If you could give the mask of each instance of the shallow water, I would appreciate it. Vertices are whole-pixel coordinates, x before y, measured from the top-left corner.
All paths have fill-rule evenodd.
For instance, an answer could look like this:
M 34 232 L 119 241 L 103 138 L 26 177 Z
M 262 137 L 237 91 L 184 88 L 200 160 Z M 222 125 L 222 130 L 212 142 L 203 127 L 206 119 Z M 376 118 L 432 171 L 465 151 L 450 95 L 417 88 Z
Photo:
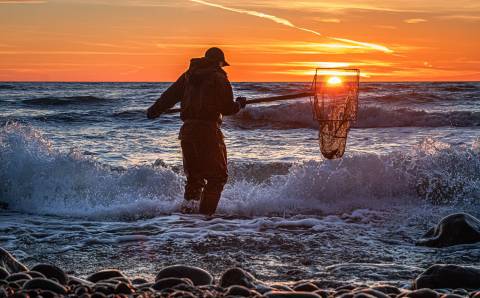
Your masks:
M 480 265 L 480 244 L 440 249 L 417 247 L 413 243 L 431 226 L 448 213 L 466 211 L 480 217 L 480 83 L 370 83 L 362 85 L 359 119 L 350 133 L 346 156 L 342 160 L 326 161 L 319 154 L 316 125 L 311 116 L 308 99 L 277 104 L 249 107 L 238 115 L 225 119 L 224 128 L 229 150 L 230 181 L 223 194 L 218 218 L 207 220 L 199 216 L 184 216 L 177 213 L 182 197 L 184 180 L 177 135 L 180 124 L 177 116 L 166 116 L 154 121 L 146 120 L 143 111 L 169 84 L 162 83 L 0 83 L 0 119 L 3 123 L 0 133 L 0 202 L 8 204 L 8 210 L 0 211 L 0 244 L 28 264 L 48 261 L 82 275 L 104 267 L 119 267 L 130 275 L 151 278 L 162 265 L 177 263 L 193 264 L 218 273 L 231 266 L 243 266 L 263 280 L 320 279 L 368 282 L 385 281 L 403 286 L 425 268 L 434 263 L 451 263 Z M 241 83 L 233 85 L 237 94 L 252 98 L 298 91 L 308 85 L 299 83 Z

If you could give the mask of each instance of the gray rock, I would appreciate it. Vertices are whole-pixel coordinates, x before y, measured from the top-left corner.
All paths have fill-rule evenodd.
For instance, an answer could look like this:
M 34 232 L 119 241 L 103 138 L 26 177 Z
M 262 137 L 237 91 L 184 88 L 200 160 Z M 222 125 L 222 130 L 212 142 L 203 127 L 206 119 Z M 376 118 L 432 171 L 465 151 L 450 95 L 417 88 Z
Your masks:
M 28 268 L 24 265 L 16 260 L 11 254 L 2 248 L 0 246 L 0 266 L 10 273 L 10 274 L 20 272 L 28 271 Z
M 118 277 L 127 278 L 125 275 L 118 270 L 114 269 L 105 269 L 107 270 L 102 270 L 92 274 L 87 277 L 87 281 L 89 281 L 95 283 L 105 280 Z
M 248 288 L 241 286 L 236 285 L 228 288 L 226 294 L 224 295 L 231 296 L 250 297 L 252 293 Z
M 274 291 L 275 292 L 270 292 L 265 294 L 265 297 L 270 298 L 320 298 L 322 297 L 314 293 L 308 292 L 302 292 Z
M 238 285 L 243 286 L 249 288 L 254 288 L 257 281 L 251 274 L 247 272 L 240 268 L 231 268 L 224 272 L 220 278 L 219 285 L 224 288 L 227 288 L 234 285 Z
M 468 244 L 480 242 L 480 220 L 466 213 L 457 213 L 445 217 L 433 228 L 428 231 L 416 244 L 421 246 L 438 247 L 444 247 L 461 244 Z
M 2 280 L 9 276 L 9 272 L 5 269 L 1 267 L 0 268 L 0 280 Z
M 413 285 L 415 289 L 428 288 L 465 288 L 476 289 L 480 288 L 480 268 L 474 267 L 451 265 L 434 265 L 430 267 L 416 278 Z
M 423 288 L 413 291 L 412 291 L 403 296 L 403 297 L 416 298 L 436 298 L 440 295 L 435 291 L 431 289 Z
M 213 283 L 213 276 L 208 272 L 200 268 L 192 266 L 180 265 L 176 265 L 172 266 L 169 266 L 162 269 L 157 275 L 155 280 L 157 281 L 164 278 L 174 277 L 179 278 L 188 278 L 192 281 L 195 286 L 205 285 L 209 285 Z
M 151 287 L 154 289 L 158 291 L 160 291 L 168 288 L 172 288 L 178 285 L 182 284 L 189 285 L 193 285 L 193 284 L 191 280 L 187 278 L 183 278 L 169 277 L 170 278 L 165 278 L 157 280 L 155 284 Z
M 306 282 L 299 284 L 293 287 L 294 291 L 307 292 L 314 292 L 320 289 L 317 286 L 310 282 Z
M 64 295 L 67 293 L 67 289 L 60 284 L 54 281 L 48 279 L 40 278 L 35 278 L 28 281 L 23 285 L 23 289 L 26 290 L 32 290 L 37 289 L 54 292 L 58 294 Z
M 5 280 L 9 282 L 14 282 L 20 280 L 29 280 L 33 278 L 29 275 L 23 272 L 17 272 L 19 273 L 15 273 L 8 276 Z
M 68 280 L 68 278 L 65 272 L 57 266 L 48 264 L 38 264 L 31 268 L 31 271 L 34 271 L 42 273 L 46 278 L 51 279 L 56 279 L 60 284 L 65 285 L 67 284 Z

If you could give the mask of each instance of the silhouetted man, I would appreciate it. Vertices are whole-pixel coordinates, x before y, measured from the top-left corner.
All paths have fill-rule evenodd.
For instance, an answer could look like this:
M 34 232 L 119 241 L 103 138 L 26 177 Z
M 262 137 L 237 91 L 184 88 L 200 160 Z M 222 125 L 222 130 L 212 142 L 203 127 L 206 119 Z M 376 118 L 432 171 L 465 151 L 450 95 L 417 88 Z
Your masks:
M 246 105 L 245 97 L 238 97 L 234 102 L 232 88 L 226 73 L 221 67 L 230 66 L 225 60 L 224 52 L 216 47 L 206 50 L 205 57 L 192 59 L 188 70 L 177 79 L 146 112 L 149 119 L 159 117 L 163 112 L 172 107 L 177 103 L 181 101 L 181 111 L 180 116 L 184 123 L 180 131 L 179 137 L 182 149 L 184 170 L 187 180 L 185 187 L 184 200 L 181 210 L 185 213 L 194 213 L 199 212 L 208 215 L 215 213 L 223 189 L 228 177 L 227 164 L 227 154 L 223 135 L 220 129 L 223 115 L 233 115 Z

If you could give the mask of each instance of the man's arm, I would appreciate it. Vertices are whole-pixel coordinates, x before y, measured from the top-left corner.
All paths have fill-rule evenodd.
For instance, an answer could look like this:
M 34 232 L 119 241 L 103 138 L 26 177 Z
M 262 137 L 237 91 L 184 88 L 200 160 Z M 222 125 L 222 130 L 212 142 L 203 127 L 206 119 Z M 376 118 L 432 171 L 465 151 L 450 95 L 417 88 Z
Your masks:
M 177 80 L 177 81 L 170 86 L 165 92 L 164 91 L 158 100 L 147 110 L 147 116 L 150 120 L 158 117 L 164 112 L 172 107 L 181 100 L 184 93 L 185 85 L 185 74 L 182 74 Z
M 220 105 L 220 113 L 225 116 L 232 115 L 238 113 L 242 106 L 237 102 L 234 101 L 233 92 L 232 87 L 227 77 L 223 77 L 225 78 L 218 79 L 217 84 L 219 84 L 218 89 L 218 93 Z

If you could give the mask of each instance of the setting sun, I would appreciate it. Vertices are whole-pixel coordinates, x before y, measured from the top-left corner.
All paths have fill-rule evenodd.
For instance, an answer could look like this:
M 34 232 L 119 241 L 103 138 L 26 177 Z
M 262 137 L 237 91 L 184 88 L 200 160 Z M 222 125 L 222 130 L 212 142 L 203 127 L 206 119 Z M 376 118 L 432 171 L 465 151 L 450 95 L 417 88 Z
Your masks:
M 341 84 L 342 83 L 342 79 L 337 76 L 332 76 L 334 77 L 330 77 L 327 81 L 328 84 L 332 86 L 337 86 Z

